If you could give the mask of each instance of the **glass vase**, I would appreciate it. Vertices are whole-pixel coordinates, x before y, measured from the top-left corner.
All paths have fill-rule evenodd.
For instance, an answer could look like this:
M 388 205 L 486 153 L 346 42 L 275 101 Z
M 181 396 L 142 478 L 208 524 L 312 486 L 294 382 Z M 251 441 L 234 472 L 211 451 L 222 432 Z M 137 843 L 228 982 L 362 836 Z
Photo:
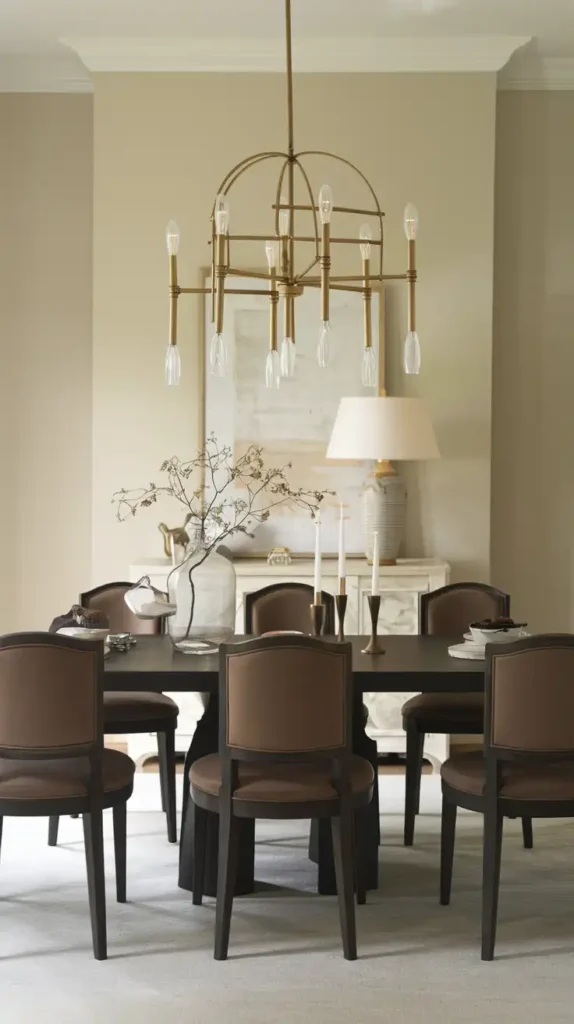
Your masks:
M 207 653 L 220 643 L 232 637 L 235 631 L 236 601 L 236 573 L 232 562 L 212 548 L 204 539 L 200 539 L 181 564 L 172 571 L 168 580 L 169 601 L 177 607 L 176 613 L 168 619 L 169 633 L 175 648 L 184 653 Z

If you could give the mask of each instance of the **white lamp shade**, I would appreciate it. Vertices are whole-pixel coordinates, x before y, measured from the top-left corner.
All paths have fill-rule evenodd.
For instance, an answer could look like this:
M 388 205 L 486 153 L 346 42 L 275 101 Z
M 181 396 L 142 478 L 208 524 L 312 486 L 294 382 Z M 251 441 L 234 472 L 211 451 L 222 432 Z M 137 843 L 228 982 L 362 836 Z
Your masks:
M 363 461 L 370 460 L 425 460 L 440 457 L 433 426 L 426 405 L 421 398 L 374 397 L 346 397 L 341 399 L 327 452 L 327 458 L 333 459 Z

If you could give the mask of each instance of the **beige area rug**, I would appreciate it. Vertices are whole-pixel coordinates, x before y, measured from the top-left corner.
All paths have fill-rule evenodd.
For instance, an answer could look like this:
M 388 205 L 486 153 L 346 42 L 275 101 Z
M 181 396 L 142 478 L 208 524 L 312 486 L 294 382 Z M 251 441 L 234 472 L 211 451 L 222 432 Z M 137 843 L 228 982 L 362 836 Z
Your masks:
M 158 780 L 152 775 L 139 775 L 128 815 L 128 904 L 120 907 L 114 902 L 111 821 L 106 821 L 107 840 L 109 961 L 98 964 L 92 959 L 80 822 L 62 821 L 60 848 L 46 848 L 47 821 L 6 819 L 0 870 L 0 1020 L 9 1024 L 152 1024 L 371 1024 L 571 1023 L 574 1018 L 574 827 L 568 822 L 535 822 L 535 851 L 522 851 L 519 824 L 507 823 L 503 862 L 498 961 L 483 965 L 479 959 L 481 818 L 465 813 L 460 816 L 452 906 L 446 909 L 437 905 L 440 789 L 435 776 L 426 776 L 415 848 L 406 851 L 401 845 L 403 777 L 390 775 L 380 778 L 382 810 L 381 887 L 358 912 L 359 961 L 347 964 L 341 956 L 335 899 L 314 896 L 315 870 L 306 857 L 306 824 L 295 822 L 262 825 L 258 830 L 257 875 L 266 884 L 257 895 L 236 900 L 228 963 L 212 961 L 214 902 L 194 909 L 188 895 L 176 887 L 177 849 L 168 845 L 159 804 Z

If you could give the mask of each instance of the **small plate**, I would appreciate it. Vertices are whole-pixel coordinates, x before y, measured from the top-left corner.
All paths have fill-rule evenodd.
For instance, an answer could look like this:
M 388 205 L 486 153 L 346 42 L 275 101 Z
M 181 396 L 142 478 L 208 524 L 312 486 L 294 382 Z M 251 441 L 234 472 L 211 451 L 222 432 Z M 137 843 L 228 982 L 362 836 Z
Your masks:
M 485 660 L 485 652 L 483 648 L 467 642 L 459 644 L 453 645 L 448 648 L 448 652 L 451 657 L 467 660 Z
M 108 628 L 67 627 L 63 627 L 58 630 L 58 634 L 68 636 L 74 638 L 86 640 L 105 640 L 109 632 Z

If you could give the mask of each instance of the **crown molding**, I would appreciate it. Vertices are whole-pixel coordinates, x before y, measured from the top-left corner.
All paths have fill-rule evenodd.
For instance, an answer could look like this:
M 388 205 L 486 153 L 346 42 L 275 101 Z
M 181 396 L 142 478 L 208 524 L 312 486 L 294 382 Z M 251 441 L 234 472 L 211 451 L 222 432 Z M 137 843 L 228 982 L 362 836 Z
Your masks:
M 570 90 L 574 89 L 574 58 L 562 58 L 540 57 L 532 55 L 522 55 L 511 62 L 499 75 L 498 88 L 503 91 L 519 91 Z
M 527 43 L 531 37 L 492 35 L 486 36 L 439 37 L 347 38 L 298 39 L 294 41 L 294 71 L 300 72 L 497 72 L 505 65 L 515 51 Z M 172 38 L 157 39 L 141 38 L 69 38 L 59 40 L 76 52 L 88 70 L 95 72 L 284 72 L 284 41 L 280 39 Z
M 37 93 L 89 93 L 93 91 L 93 83 L 88 71 L 76 55 L 69 53 L 49 55 L 34 54 L 18 55 L 3 54 L 0 58 L 0 92 Z

